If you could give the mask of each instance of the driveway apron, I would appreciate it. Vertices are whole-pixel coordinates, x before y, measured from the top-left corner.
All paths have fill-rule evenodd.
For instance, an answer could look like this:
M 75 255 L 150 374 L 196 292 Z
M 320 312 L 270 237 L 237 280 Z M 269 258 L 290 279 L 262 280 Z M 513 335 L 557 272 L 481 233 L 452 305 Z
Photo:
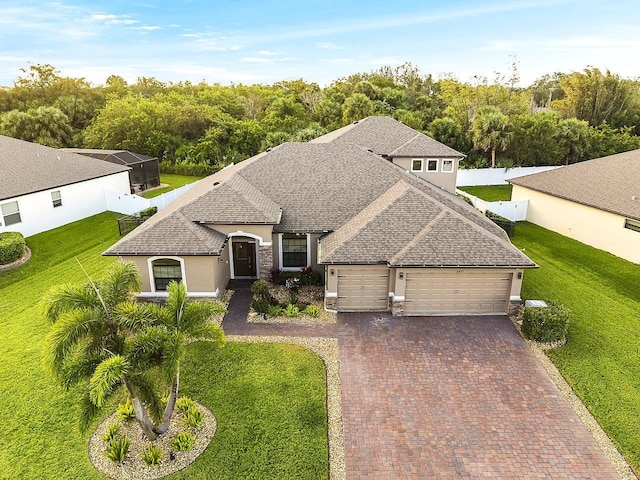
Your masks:
M 592 479 L 618 478 L 617 474 L 594 440 L 506 316 L 454 317 L 391 317 L 387 314 L 340 314 L 339 340 L 347 479 L 505 478 Z

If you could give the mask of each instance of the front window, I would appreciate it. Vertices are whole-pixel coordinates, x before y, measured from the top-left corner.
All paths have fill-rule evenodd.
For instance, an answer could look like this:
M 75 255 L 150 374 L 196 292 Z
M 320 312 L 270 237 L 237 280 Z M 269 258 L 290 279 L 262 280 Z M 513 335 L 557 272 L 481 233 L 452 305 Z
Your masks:
M 437 159 L 429 159 L 427 162 L 427 171 L 431 172 L 435 172 L 437 171 L 438 161 Z
M 445 172 L 453 172 L 453 160 L 443 160 L 442 165 L 442 171 Z
M 166 291 L 168 285 L 171 281 L 182 282 L 182 274 L 181 265 L 178 260 L 170 259 L 160 259 L 153 261 L 153 274 L 155 285 L 155 291 Z
M 307 266 L 307 246 L 307 235 L 303 234 L 288 234 L 286 233 L 282 235 L 282 268 L 303 268 Z
M 411 167 L 411 171 L 414 172 L 422 172 L 423 166 L 423 159 L 412 159 Z
M 61 192 L 59 191 L 53 191 L 52 193 L 51 191 L 51 195 L 53 206 L 54 208 L 62 206 Z
M 16 224 L 21 222 L 21 218 L 19 210 L 18 202 L 16 201 L 4 204 L 0 207 L 2 212 L 3 219 L 6 226 Z

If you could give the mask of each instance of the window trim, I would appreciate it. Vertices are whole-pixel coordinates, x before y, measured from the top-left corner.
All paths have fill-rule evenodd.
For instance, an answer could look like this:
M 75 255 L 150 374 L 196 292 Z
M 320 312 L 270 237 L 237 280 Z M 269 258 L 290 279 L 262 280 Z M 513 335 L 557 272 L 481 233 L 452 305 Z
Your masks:
M 640 234 L 640 221 L 635 220 L 627 218 L 625 218 L 624 228 L 635 232 L 639 232 Z
M 424 164 L 424 159 L 422 158 L 412 158 L 410 168 L 411 166 L 411 172 L 423 172 Z M 418 169 L 414 169 L 414 162 L 418 162 L 419 160 L 420 164 L 420 168 Z
M 60 190 L 50 191 L 53 207 L 54 208 L 55 208 L 63 206 L 61 192 Z M 58 194 L 58 198 L 54 198 L 54 194 Z
M 438 172 L 439 162 L 440 164 L 439 159 L 435 158 L 428 158 L 426 162 L 426 168 L 425 172 L 437 173 Z M 430 169 L 429 166 L 432 162 L 436 164 L 434 169 Z
M 278 242 L 279 246 L 278 250 L 279 264 L 279 268 L 284 271 L 300 271 L 306 267 L 311 266 L 311 235 L 308 233 L 302 233 L 299 235 L 305 235 L 307 240 L 306 245 L 307 249 L 306 253 L 307 259 L 307 265 L 300 267 L 283 267 L 283 237 L 284 233 L 278 233 Z M 297 233 L 295 232 L 286 232 L 289 233 Z
M 455 169 L 454 160 L 452 159 L 443 159 L 442 161 L 441 172 L 444 173 L 453 173 Z M 450 170 L 446 170 L 445 167 L 446 162 L 451 164 L 451 168 Z
M 184 259 L 180 257 L 174 256 L 164 255 L 159 256 L 154 256 L 147 259 L 148 267 L 149 279 L 150 291 L 159 295 L 167 295 L 167 290 L 156 290 L 155 279 L 153 272 L 153 265 L 154 261 L 164 259 L 168 259 L 178 261 L 180 264 L 182 278 L 182 282 L 187 289 L 186 272 Z
M 9 226 L 18 224 L 23 222 L 21 216 L 19 203 L 16 199 L 12 201 L 0 204 L 0 214 L 4 223 L 4 226 Z M 2 207 L 8 206 L 12 204 L 16 204 L 16 212 L 8 214 L 5 214 Z M 17 215 L 18 221 L 13 221 L 10 223 L 7 222 L 7 217 L 13 216 Z

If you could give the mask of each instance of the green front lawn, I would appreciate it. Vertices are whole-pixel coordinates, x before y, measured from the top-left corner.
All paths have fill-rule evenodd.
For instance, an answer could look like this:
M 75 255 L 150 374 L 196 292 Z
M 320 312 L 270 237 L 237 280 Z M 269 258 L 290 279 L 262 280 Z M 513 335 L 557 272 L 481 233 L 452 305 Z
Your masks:
M 63 282 L 82 282 L 86 280 L 74 257 L 94 276 L 100 276 L 115 259 L 101 257 L 100 253 L 119 239 L 116 220 L 121 215 L 105 213 L 26 239 L 33 254 L 30 262 L 14 271 L 0 273 L 0 334 L 2 338 L 0 380 L 0 422 L 2 426 L 0 456 L 0 478 L 77 479 L 104 479 L 89 463 L 87 447 L 91 432 L 78 433 L 78 412 L 71 393 L 65 391 L 46 376 L 41 365 L 41 351 L 49 326 L 42 317 L 38 304 L 39 297 L 53 285 Z M 322 361 L 308 350 L 297 346 L 277 344 L 229 344 L 219 352 L 201 342 L 189 345 L 181 373 L 181 386 L 184 393 L 207 406 L 218 418 L 218 432 L 204 454 L 189 468 L 168 478 L 328 478 L 328 462 L 325 373 Z
M 508 184 L 509 185 L 498 185 L 476 186 L 471 186 L 457 187 L 460 189 L 483 200 L 490 202 L 499 201 L 509 201 L 511 198 L 512 185 Z
M 152 191 L 142 193 L 141 196 L 147 198 L 152 198 L 181 187 L 187 184 L 193 183 L 205 177 L 188 176 L 173 174 L 160 174 L 160 180 L 161 184 L 167 184 L 167 187 L 159 188 Z
M 512 241 L 542 268 L 525 272 L 522 294 L 523 299 L 538 299 L 559 301 L 571 309 L 573 313 L 569 329 L 568 344 L 547 354 L 636 471 L 640 470 L 640 266 L 529 223 L 519 223 Z

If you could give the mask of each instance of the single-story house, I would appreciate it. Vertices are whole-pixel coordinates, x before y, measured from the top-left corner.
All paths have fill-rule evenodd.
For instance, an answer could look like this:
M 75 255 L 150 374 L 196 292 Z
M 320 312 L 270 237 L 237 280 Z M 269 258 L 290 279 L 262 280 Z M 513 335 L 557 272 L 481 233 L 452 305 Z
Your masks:
M 537 266 L 510 243 L 504 231 L 457 197 L 372 151 L 372 146 L 330 141 L 303 143 L 286 143 L 211 175 L 104 252 L 135 263 L 141 273 L 144 297 L 166 296 L 166 285 L 172 280 L 183 280 L 191 297 L 218 297 L 230 279 L 268 278 L 271 267 L 294 271 L 310 266 L 325 275 L 325 307 L 340 311 L 392 311 L 394 315 L 483 314 L 506 313 L 511 300 L 519 300 L 523 270 Z M 406 126 L 385 117 L 387 138 L 394 139 L 393 131 L 406 131 Z M 416 152 L 415 158 L 431 158 L 430 152 Z
M 105 192 L 109 191 L 129 194 L 129 184 L 128 167 L 114 164 L 64 151 L 0 135 L 0 232 L 17 231 L 28 236 L 48 230 L 106 211 L 107 207 Z
M 77 148 L 66 148 L 62 150 L 113 163 L 130 167 L 129 174 L 131 193 L 137 193 L 160 185 L 159 163 L 157 158 L 122 150 L 83 149 Z
M 552 170 L 509 180 L 513 186 L 512 200 L 528 200 L 527 220 L 543 227 L 628 260 L 640 264 L 640 149 L 582 162 Z
M 419 177 L 424 179 L 450 192 L 455 193 L 457 173 L 460 161 L 465 155 L 389 117 L 377 116 L 371 116 L 334 131 L 310 141 L 310 143 L 332 143 L 338 145 L 354 144 L 366 147 L 370 151 L 377 154 Z

